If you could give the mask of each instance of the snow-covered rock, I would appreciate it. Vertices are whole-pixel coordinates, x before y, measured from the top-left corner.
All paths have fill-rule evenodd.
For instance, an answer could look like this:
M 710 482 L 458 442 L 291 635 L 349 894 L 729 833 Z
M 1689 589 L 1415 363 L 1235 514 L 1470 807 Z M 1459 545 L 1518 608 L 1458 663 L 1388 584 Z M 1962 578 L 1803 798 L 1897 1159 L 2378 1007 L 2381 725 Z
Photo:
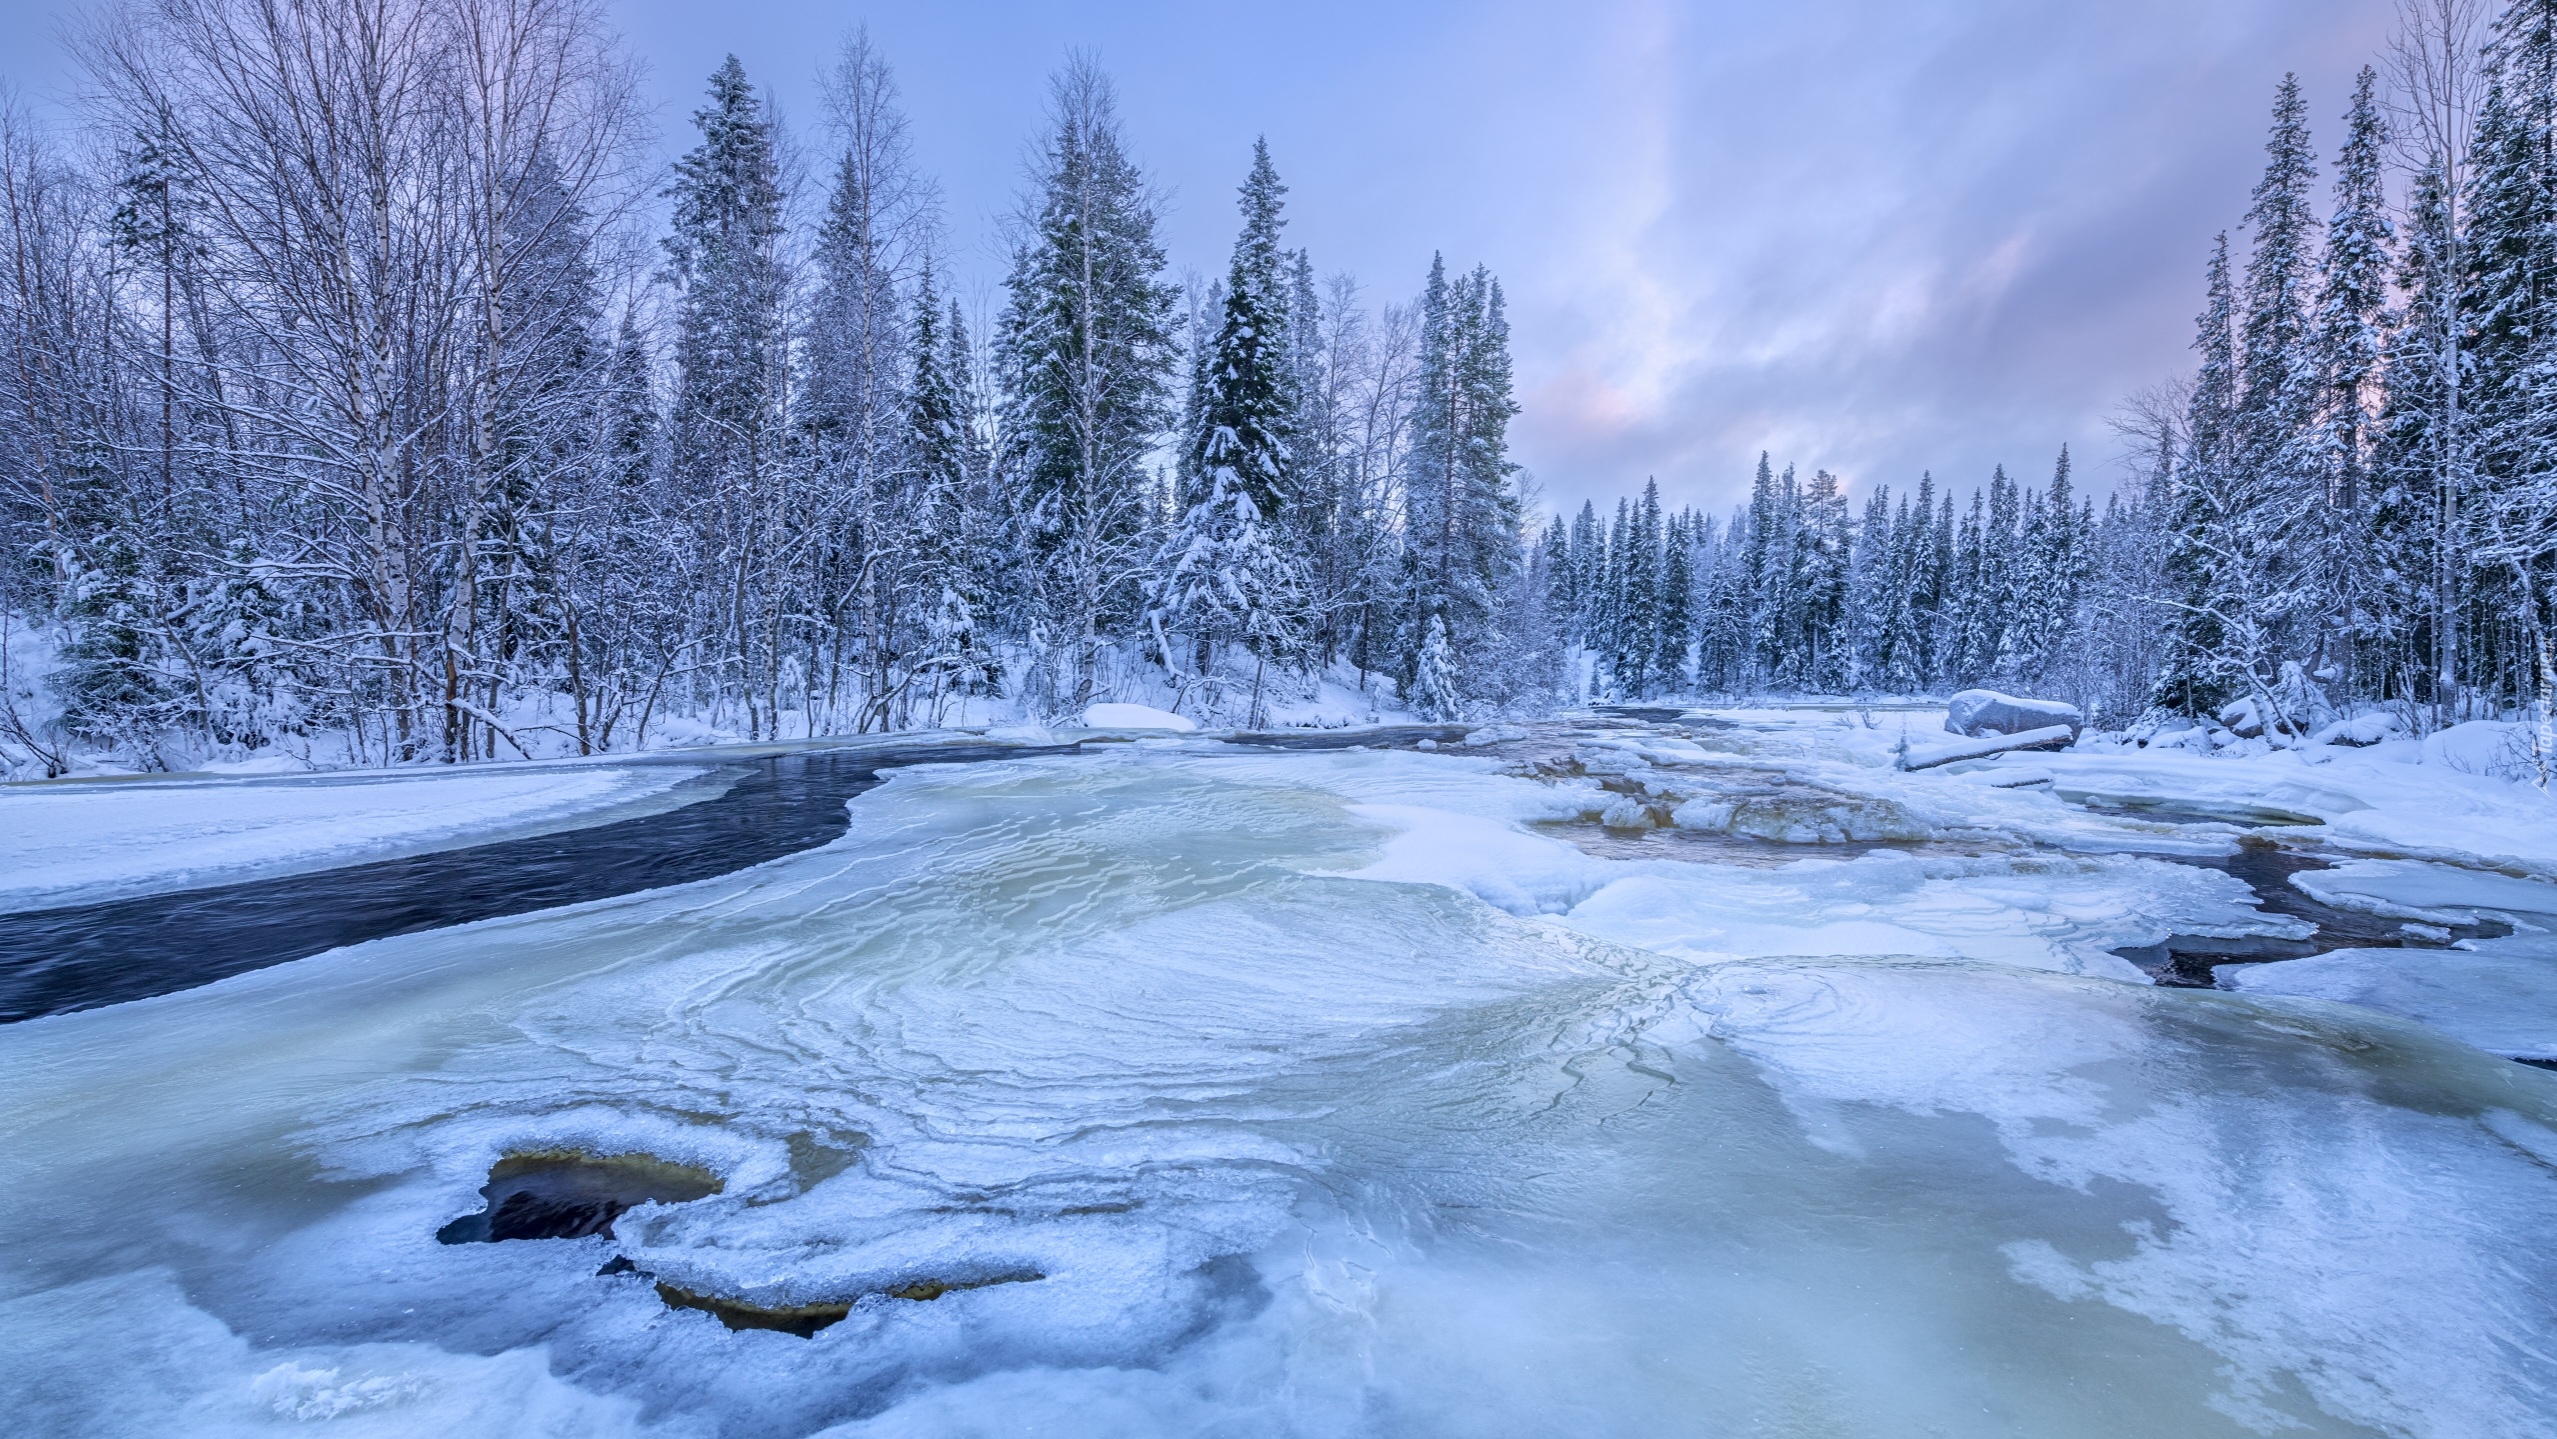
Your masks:
M 1187 733 L 1196 732 L 1200 726 L 1192 720 L 1165 710 L 1135 703 L 1103 703 L 1090 706 L 1085 713 L 1084 722 L 1088 727 L 1106 729 L 1148 729 Z
M 1951 697 L 1944 728 L 1949 732 L 1971 738 L 2016 734 L 2065 724 L 2073 741 L 2084 719 L 2077 706 L 2060 701 L 2023 698 L 1989 690 L 1965 690 Z
M 2309 739 L 2312 745 L 2341 745 L 2364 747 L 2403 735 L 2403 726 L 2396 716 L 2381 710 L 2371 710 L 2346 718 L 2336 720 L 2318 729 Z

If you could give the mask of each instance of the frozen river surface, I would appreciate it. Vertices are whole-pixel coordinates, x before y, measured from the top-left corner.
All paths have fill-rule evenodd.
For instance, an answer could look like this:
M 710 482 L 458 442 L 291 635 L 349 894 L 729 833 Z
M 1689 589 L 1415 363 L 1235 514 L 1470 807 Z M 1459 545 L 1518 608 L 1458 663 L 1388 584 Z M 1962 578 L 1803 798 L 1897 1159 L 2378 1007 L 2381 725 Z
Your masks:
M 183 992 L 0 1028 L 0 1395 L 15 1433 L 47 1435 L 1983 1435 L 2557 1435 L 2557 1079 L 2405 1021 L 2315 997 L 2156 988 L 2114 952 L 2185 934 L 2294 934 L 2231 877 L 2136 851 L 2207 844 L 2180 830 L 1951 779 L 1823 791 L 1676 740 L 1638 764 L 1694 768 L 1741 800 L 1663 796 L 1746 830 L 1752 792 L 1880 848 L 1779 867 L 1715 843 L 1601 842 L 1598 816 L 1641 785 L 1503 773 L 1503 759 L 1379 751 L 1279 754 L 1165 740 L 1087 754 L 905 769 L 856 801 L 841 839 L 720 879 L 356 945 Z M 580 1155 L 683 1181 L 583 1237 L 457 1242 L 510 1174 Z

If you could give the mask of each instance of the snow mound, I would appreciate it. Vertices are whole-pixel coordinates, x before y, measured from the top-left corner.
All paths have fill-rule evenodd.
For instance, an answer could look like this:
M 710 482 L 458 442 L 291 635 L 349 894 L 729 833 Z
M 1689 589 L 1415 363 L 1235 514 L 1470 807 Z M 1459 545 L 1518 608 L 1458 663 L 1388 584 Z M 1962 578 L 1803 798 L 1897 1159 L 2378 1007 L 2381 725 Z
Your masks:
M 1146 705 L 1130 703 L 1103 703 L 1090 706 L 1085 713 L 1084 722 L 1088 727 L 1106 729 L 1149 729 L 1188 733 L 1197 731 L 1200 726 L 1188 718 Z
M 2338 745 L 2365 747 L 2402 736 L 2404 727 L 2397 717 L 2381 710 L 2373 710 L 2329 723 L 2315 732 L 2310 739 L 2311 745 Z

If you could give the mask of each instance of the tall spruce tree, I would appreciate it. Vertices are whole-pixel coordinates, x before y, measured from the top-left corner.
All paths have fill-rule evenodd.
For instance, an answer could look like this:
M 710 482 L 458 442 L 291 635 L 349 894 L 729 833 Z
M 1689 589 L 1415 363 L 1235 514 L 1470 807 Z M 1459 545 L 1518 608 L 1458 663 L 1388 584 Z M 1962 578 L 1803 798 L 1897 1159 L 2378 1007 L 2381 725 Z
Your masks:
M 1673 518 L 1665 528 L 1657 584 L 1651 677 L 1659 689 L 1673 693 L 1685 691 L 1692 683 L 1690 656 L 1695 638 L 1693 535 L 1687 516 Z
M 1077 58 L 1052 86 L 1050 127 L 1025 204 L 999 329 L 1007 468 L 1028 530 L 1033 565 L 1028 616 L 1039 652 L 1040 701 L 1056 713 L 1075 713 L 1092 701 L 1104 644 L 1137 616 L 1153 554 L 1148 533 L 1156 503 L 1148 459 L 1171 419 L 1170 378 L 1177 355 L 1172 324 L 1177 291 L 1163 280 L 1164 256 L 1155 235 L 1158 205 L 1124 146 L 1112 86 L 1090 60 Z
M 700 529 L 706 568 L 699 591 L 713 611 L 725 682 L 750 697 L 776 661 L 762 618 L 774 612 L 774 538 L 781 517 L 779 469 L 785 454 L 787 336 L 783 314 L 789 279 L 781 254 L 783 200 L 774 126 L 733 54 L 710 78 L 710 102 L 692 117 L 702 139 L 675 166 L 669 276 L 679 289 L 676 350 L 677 384 L 670 416 L 673 466 Z M 774 717 L 750 702 L 746 708 L 749 736 L 762 738 Z
M 2315 569 L 2320 579 L 2319 648 L 2338 679 L 2350 670 L 2359 644 L 2374 634 L 2367 513 L 2374 487 L 2369 477 L 2377 436 L 2377 409 L 2382 393 L 2394 227 L 2388 211 L 2383 165 L 2389 134 L 2376 99 L 2377 72 L 2366 65 L 2357 76 L 2336 171 L 2335 202 L 2321 262 L 2313 363 L 2321 392 L 2323 500 Z
M 2218 543 L 2232 516 L 2229 491 L 2239 461 L 2236 430 L 2237 366 L 2234 301 L 2225 234 L 2217 237 L 2206 273 L 2206 306 L 2197 320 L 2195 348 L 2202 356 L 2185 423 L 2185 453 L 2175 471 L 2173 544 L 2166 559 L 2166 586 L 2176 616 L 2154 689 L 2158 705 L 2189 715 L 2214 712 L 2231 691 L 2220 663 L 2225 629 L 2214 604 L 2214 587 L 2221 559 Z
M 1263 141 L 1255 141 L 1253 165 L 1239 196 L 1243 219 L 1226 282 L 1223 314 L 1201 381 L 1198 424 L 1190 466 L 1195 500 L 1167 538 L 1151 589 L 1155 625 L 1193 637 L 1204 678 L 1217 643 L 1238 640 L 1256 657 L 1253 708 L 1259 705 L 1261 670 L 1273 660 L 1286 667 L 1299 662 L 1310 629 L 1304 568 L 1280 522 L 1294 478 L 1290 435 L 1298 412 L 1296 361 L 1291 350 L 1285 255 L 1278 245 L 1283 189 Z
M 1521 508 L 1507 451 L 1507 425 L 1515 413 L 1505 305 L 1499 285 L 1483 267 L 1451 281 L 1441 257 L 1435 257 L 1422 298 L 1417 383 L 1405 495 L 1412 582 L 1404 625 L 1414 677 L 1432 620 L 1442 621 L 1448 643 L 1465 671 L 1485 667 L 1502 639 L 1497 623 L 1505 592 L 1522 575 Z

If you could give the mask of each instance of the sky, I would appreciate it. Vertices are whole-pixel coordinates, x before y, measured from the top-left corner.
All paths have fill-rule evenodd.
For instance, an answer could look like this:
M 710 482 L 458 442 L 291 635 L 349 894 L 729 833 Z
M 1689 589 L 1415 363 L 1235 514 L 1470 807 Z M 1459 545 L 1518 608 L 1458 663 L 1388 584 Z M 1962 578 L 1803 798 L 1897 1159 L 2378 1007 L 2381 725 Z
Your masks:
M 2393 20 L 2392 0 L 1971 0 L 1695 0 L 1115 3 L 606 0 L 647 75 L 667 158 L 683 150 L 707 74 L 732 51 L 807 141 L 819 139 L 817 76 L 845 34 L 864 24 L 897 72 L 920 161 L 938 180 L 960 283 L 985 291 L 1001 278 L 996 219 L 1013 205 L 1052 71 L 1071 50 L 1089 50 L 1115 79 L 1131 148 L 1171 200 L 1163 236 L 1176 271 L 1222 272 L 1237 224 L 1233 194 L 1262 135 L 1289 190 L 1288 239 L 1383 302 L 1410 297 L 1437 251 L 1454 267 L 1490 266 L 1509 299 L 1519 402 L 1512 449 L 1551 508 L 1612 499 L 1656 477 L 1668 502 L 1722 508 L 1744 497 L 1757 456 L 1900 490 L 1925 472 L 1966 491 L 1997 465 L 2038 480 L 2068 443 L 2082 481 L 2108 481 L 2120 451 L 2104 420 L 2127 392 L 2184 370 L 2212 234 L 2237 227 L 2258 172 L 2274 86 L 2298 73 L 2328 166 L 2355 71 L 2380 55 Z M 57 30 L 84 7 L 64 0 L 0 0 L 0 75 L 42 104 L 76 82 Z

